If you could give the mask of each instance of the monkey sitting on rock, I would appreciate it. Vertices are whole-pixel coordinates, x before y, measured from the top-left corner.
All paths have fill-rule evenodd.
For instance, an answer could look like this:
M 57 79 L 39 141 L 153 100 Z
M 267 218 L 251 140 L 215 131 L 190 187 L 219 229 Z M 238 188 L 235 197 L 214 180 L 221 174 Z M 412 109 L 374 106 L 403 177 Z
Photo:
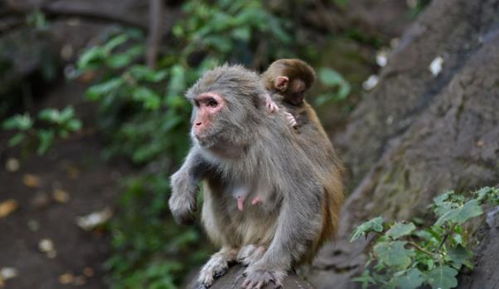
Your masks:
M 227 271 L 229 262 L 240 260 L 247 265 L 244 274 L 243 287 L 247 289 L 259 289 L 269 284 L 280 285 L 287 272 L 295 266 L 312 259 L 321 244 L 332 236 L 337 227 L 339 209 L 343 196 L 339 165 L 333 149 L 320 124 L 313 120 L 299 127 L 300 134 L 290 127 L 284 109 L 269 113 L 267 109 L 262 109 L 262 101 L 267 93 L 258 75 L 240 66 L 229 66 L 225 65 L 209 71 L 185 94 L 193 105 L 191 137 L 193 144 L 182 166 L 171 178 L 172 194 L 169 200 L 169 205 L 175 219 L 182 223 L 191 221 L 196 207 L 197 184 L 202 181 L 204 198 L 202 213 L 202 222 L 210 239 L 221 247 L 202 268 L 198 278 L 199 285 L 210 287 L 216 277 Z M 260 204 L 240 210 L 239 205 L 234 199 L 240 192 Z

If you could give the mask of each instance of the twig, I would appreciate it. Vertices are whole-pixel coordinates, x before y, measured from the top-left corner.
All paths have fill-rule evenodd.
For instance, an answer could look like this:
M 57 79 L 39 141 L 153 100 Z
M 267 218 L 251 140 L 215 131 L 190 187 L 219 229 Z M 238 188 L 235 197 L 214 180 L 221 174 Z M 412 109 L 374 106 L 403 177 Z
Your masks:
M 412 246 L 419 251 L 424 253 L 430 256 L 435 257 L 436 255 L 436 254 L 425 249 L 421 247 L 415 243 L 411 241 L 408 241 L 408 244 Z
M 97 9 L 78 9 L 65 7 L 65 8 L 57 7 L 59 8 L 52 7 L 48 5 L 40 7 L 24 7 L 16 9 L 8 9 L 0 12 L 0 17 L 11 16 L 22 16 L 26 15 L 30 13 L 36 9 L 38 9 L 48 17 L 75 17 L 91 19 L 98 21 L 109 22 L 113 22 L 121 24 L 138 28 L 144 31 L 148 31 L 148 26 L 138 20 L 133 19 L 125 18 L 121 15 L 115 15 L 103 12 Z
M 157 57 L 162 34 L 161 31 L 162 26 L 162 22 L 164 15 L 164 7 L 163 0 L 149 0 L 149 32 L 147 44 L 146 60 L 148 68 L 154 69 L 156 65 Z

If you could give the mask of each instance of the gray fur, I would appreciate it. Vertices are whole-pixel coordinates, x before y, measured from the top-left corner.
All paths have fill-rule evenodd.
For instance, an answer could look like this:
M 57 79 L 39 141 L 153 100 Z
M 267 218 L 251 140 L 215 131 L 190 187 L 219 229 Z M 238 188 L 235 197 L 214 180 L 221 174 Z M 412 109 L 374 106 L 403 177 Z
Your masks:
M 258 75 L 240 66 L 230 66 L 224 65 L 208 72 L 186 93 L 189 100 L 204 92 L 215 92 L 224 97 L 228 107 L 221 110 L 210 130 L 202 140 L 193 139 L 193 145 L 182 167 L 171 177 L 172 193 L 169 203 L 173 215 L 180 221 L 188 220 L 195 207 L 195 197 L 198 181 L 204 181 L 204 200 L 202 212 L 203 223 L 210 238 L 226 251 L 230 248 L 238 250 L 244 246 L 254 244 L 267 248 L 262 257 L 247 268 L 248 278 L 259 280 L 266 276 L 276 276 L 278 282 L 291 267 L 302 258 L 320 233 L 322 223 L 321 206 L 325 190 L 321 182 L 324 177 L 299 143 L 298 136 L 288 125 L 283 110 L 273 114 L 266 112 L 260 102 L 265 92 Z M 249 206 L 242 212 L 238 211 L 233 195 L 233 189 L 240 186 L 251 188 L 250 196 L 257 194 L 265 196 L 262 206 Z M 228 263 L 229 258 L 221 260 Z M 193 115 L 197 112 L 194 107 Z M 252 282 L 247 284 L 261 284 Z

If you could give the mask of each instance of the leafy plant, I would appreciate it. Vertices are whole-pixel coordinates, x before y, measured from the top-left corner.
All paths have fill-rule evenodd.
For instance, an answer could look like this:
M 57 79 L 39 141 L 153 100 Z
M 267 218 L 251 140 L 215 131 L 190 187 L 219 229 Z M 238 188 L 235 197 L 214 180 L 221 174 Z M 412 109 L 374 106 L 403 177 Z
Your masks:
M 190 269 L 205 260 L 209 254 L 199 230 L 194 227 L 177 227 L 172 220 L 165 221 L 163 215 L 166 209 L 168 195 L 163 192 L 169 190 L 168 178 L 164 175 L 156 175 L 146 174 L 127 181 L 126 188 L 120 200 L 120 206 L 124 209 L 118 218 L 111 223 L 110 229 L 112 233 L 112 243 L 115 253 L 106 263 L 106 267 L 110 270 L 110 281 L 114 288 L 156 288 L 175 289 L 181 281 L 181 277 Z
M 36 146 L 36 151 L 39 155 L 46 153 L 57 137 L 66 138 L 72 133 L 80 130 L 82 125 L 80 120 L 76 118 L 72 107 L 67 107 L 62 110 L 52 109 L 45 109 L 40 111 L 35 119 L 28 114 L 20 114 L 12 116 L 3 122 L 2 129 L 15 131 L 15 134 L 9 139 L 8 146 L 22 146 L 25 150 Z
M 341 74 L 330 68 L 323 67 L 319 70 L 318 77 L 323 86 L 327 88 L 328 92 L 322 94 L 315 98 L 315 104 L 318 106 L 322 105 L 329 101 L 341 101 L 347 98 L 350 93 L 351 89 L 350 83 L 343 78 Z
M 418 228 L 413 222 L 385 222 L 382 217 L 377 217 L 366 222 L 357 227 L 352 236 L 351 242 L 370 233 L 375 233 L 374 244 L 369 255 L 368 268 L 355 281 L 362 283 L 364 288 L 370 285 L 378 285 L 387 288 L 413 289 L 425 285 L 435 288 L 447 289 L 456 287 L 458 283 L 456 276 L 462 268 L 473 269 L 472 258 L 473 254 L 470 248 L 470 236 L 464 224 L 472 218 L 483 215 L 482 205 L 486 204 L 499 205 L 499 188 L 485 187 L 474 192 L 467 198 L 463 195 L 449 191 L 435 198 L 431 208 L 438 218 L 432 226 Z

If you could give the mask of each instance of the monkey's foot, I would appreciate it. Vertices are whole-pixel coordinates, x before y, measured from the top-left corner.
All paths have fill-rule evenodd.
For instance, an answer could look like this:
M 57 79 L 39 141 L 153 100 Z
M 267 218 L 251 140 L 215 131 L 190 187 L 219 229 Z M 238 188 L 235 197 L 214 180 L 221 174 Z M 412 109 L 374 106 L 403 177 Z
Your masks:
M 269 284 L 273 284 L 273 288 L 282 288 L 282 281 L 287 274 L 283 271 L 279 271 L 259 269 L 255 270 L 249 270 L 248 271 L 249 267 L 245 272 L 246 277 L 241 286 L 245 289 L 260 289 L 264 287 Z
M 235 253 L 233 251 L 227 252 L 222 249 L 220 252 L 215 253 L 203 267 L 200 272 L 198 279 L 198 282 L 202 285 L 207 288 L 211 286 L 216 278 L 218 278 L 224 275 L 228 269 L 228 263 L 234 260 Z
M 237 257 L 238 262 L 246 266 L 254 263 L 260 259 L 263 255 L 265 252 L 265 247 L 261 246 L 256 246 L 251 244 L 243 247 L 240 250 Z
M 294 128 L 295 127 L 297 126 L 297 122 L 295 118 L 291 113 L 287 112 L 285 112 L 285 116 L 287 121 L 290 126 Z

